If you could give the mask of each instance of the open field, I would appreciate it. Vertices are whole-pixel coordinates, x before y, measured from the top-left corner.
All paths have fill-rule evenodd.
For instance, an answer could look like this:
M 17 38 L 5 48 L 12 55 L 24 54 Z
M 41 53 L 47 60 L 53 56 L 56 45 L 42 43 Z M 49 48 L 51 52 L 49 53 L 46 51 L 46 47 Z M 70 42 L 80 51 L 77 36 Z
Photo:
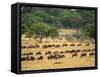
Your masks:
M 88 42 L 83 43 L 78 41 L 76 42 L 69 42 L 65 40 L 55 41 L 51 39 L 48 40 L 50 41 L 46 41 L 46 37 L 45 40 L 41 43 L 37 43 L 33 40 L 28 40 L 22 39 L 22 43 L 21 56 L 22 54 L 21 59 L 22 59 L 21 64 L 21 68 L 22 66 L 21 70 L 23 71 L 30 70 L 34 70 L 51 69 L 68 68 L 87 67 L 91 67 L 95 66 L 95 44 L 90 42 L 86 43 Z M 73 30 L 75 31 L 71 30 L 68 31 L 72 31 L 68 33 L 71 34 L 72 34 L 76 32 L 77 31 Z M 64 30 L 63 30 L 64 32 L 61 31 L 62 34 L 67 32 Z
M 65 29 L 60 29 L 59 32 L 60 30 L 59 35 L 71 35 L 77 32 L 78 31 L 74 29 L 70 29 L 64 30 Z

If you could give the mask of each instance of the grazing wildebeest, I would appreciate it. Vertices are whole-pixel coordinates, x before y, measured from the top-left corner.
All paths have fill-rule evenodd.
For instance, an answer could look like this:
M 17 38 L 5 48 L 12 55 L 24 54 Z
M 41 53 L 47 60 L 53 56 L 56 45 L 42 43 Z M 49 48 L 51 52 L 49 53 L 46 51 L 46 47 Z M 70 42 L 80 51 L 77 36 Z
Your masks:
M 81 50 L 77 50 L 75 51 L 76 53 L 81 52 Z
M 31 52 L 27 53 L 24 53 L 20 56 L 30 56 L 34 54 Z
M 77 44 L 77 46 L 82 46 L 82 44 Z
M 90 52 L 91 50 L 92 49 L 88 49 L 87 52 Z
M 55 57 L 52 55 L 51 55 L 47 56 L 48 61 L 49 60 L 51 60 Z
M 30 60 L 34 61 L 32 60 L 35 60 L 35 57 L 32 57 L 31 55 Z
M 70 53 L 72 53 L 76 52 L 76 50 L 71 50 Z
M 55 44 L 52 44 L 52 47 L 55 47 Z
M 81 51 L 83 52 L 87 52 L 87 50 L 85 49 L 83 50 Z
M 22 57 L 21 60 L 21 61 L 25 61 L 26 59 L 26 57 Z
M 88 56 L 91 56 L 96 55 L 94 54 L 96 53 L 92 52 L 88 54 L 90 55 Z
M 26 54 L 27 53 L 23 53 L 22 55 L 21 53 L 21 56 L 25 56 Z
M 21 48 L 28 48 L 25 46 L 21 46 Z
M 46 53 L 45 51 L 45 55 L 51 54 L 51 51 L 47 51 Z
M 42 55 L 42 53 L 40 52 L 36 52 L 36 55 Z
M 58 54 L 58 51 L 54 51 L 56 52 L 53 52 L 53 54 Z
M 76 54 L 75 52 L 73 55 L 72 53 L 72 58 L 79 55 L 77 53 Z
M 33 52 L 29 52 L 28 55 L 33 55 Z
M 82 53 L 81 56 L 81 58 L 86 56 L 87 54 L 86 53 Z
M 66 50 L 65 53 L 70 53 L 70 50 Z
M 23 57 L 22 56 L 21 61 L 30 61 L 32 58 L 29 56 L 25 56 L 27 57 Z
M 43 48 L 47 48 L 48 46 L 47 45 L 43 45 L 42 49 Z
M 52 47 L 52 45 L 47 45 L 47 47 Z
M 86 46 L 89 46 L 90 44 L 91 43 L 86 43 L 85 47 Z
M 68 44 L 62 44 L 63 48 L 65 46 L 68 46 Z
M 43 56 L 40 56 L 36 59 L 39 60 L 43 60 Z
M 65 51 L 60 51 L 60 54 L 63 54 L 64 52 Z
M 65 53 L 69 53 L 67 49 L 65 52 Z
M 58 45 L 55 45 L 55 47 L 60 47 L 59 43 Z
M 56 54 L 54 56 L 53 54 L 53 59 L 57 60 L 58 59 L 64 58 L 65 56 L 66 55 Z
M 75 44 L 70 44 L 70 46 L 75 46 Z
M 53 64 L 61 64 L 61 62 L 56 62 Z
M 92 51 L 95 51 L 97 49 L 93 48 Z
M 64 58 L 66 56 L 64 55 L 59 55 L 59 58 Z
M 35 47 L 31 45 L 26 48 L 31 48 Z

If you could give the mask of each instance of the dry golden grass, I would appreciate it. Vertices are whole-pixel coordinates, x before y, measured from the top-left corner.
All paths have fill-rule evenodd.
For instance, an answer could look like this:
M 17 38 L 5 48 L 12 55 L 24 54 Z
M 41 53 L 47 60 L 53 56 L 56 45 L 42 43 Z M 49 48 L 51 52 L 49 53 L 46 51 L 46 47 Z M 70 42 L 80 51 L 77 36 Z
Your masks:
M 62 35 L 70 35 L 77 32 L 77 30 L 75 29 L 59 29 L 59 34 Z
M 35 53 L 40 51 L 40 53 L 41 51 L 44 57 L 44 59 L 40 61 L 24 61 L 22 62 L 22 66 L 21 66 L 23 71 L 26 70 L 33 70 L 46 69 L 65 68 L 81 67 L 88 67 L 95 66 L 95 56 L 91 56 L 91 57 L 87 55 L 86 57 L 82 58 L 80 56 L 81 53 L 78 53 L 78 56 L 73 58 L 72 59 L 71 54 L 64 54 L 67 56 L 65 58 L 58 60 L 49 60 L 45 57 L 48 57 L 44 55 L 46 53 L 44 52 L 50 51 L 54 52 L 55 51 L 60 51 L 58 52 L 62 51 L 76 49 L 74 50 L 81 49 L 79 50 L 88 49 L 93 49 L 95 46 L 91 44 L 91 45 L 86 47 L 85 45 L 84 47 L 85 43 L 83 43 L 81 47 L 79 46 L 80 47 L 75 46 L 71 47 L 69 46 L 65 47 L 53 48 L 45 48 L 47 49 L 39 48 L 34 48 L 36 49 L 32 48 L 28 48 L 22 49 L 22 51 L 20 52 L 25 53 L 31 52 Z M 56 62 L 61 62 L 61 64 L 53 64 Z M 55 44 L 60 44 L 60 45 L 63 43 L 52 43 Z M 40 44 L 40 47 L 43 47 L 41 46 L 45 44 Z M 67 42 L 67 44 L 71 44 L 69 43 Z M 33 56 L 35 56 L 34 54 Z
M 59 42 L 54 42 L 51 40 L 50 42 L 46 43 L 45 41 L 41 43 L 39 43 L 37 44 L 41 47 L 39 48 L 22 48 L 21 50 L 21 54 L 31 52 L 35 53 L 37 52 L 41 52 L 43 57 L 44 57 L 44 59 L 39 61 L 40 60 L 30 61 L 21 61 L 21 69 L 22 71 L 31 70 L 36 70 L 49 69 L 53 69 L 66 68 L 70 68 L 85 67 L 91 67 L 95 66 L 95 56 L 89 56 L 89 52 L 87 52 L 87 56 L 86 56 L 82 58 L 80 57 L 81 53 L 81 52 L 77 54 L 79 55 L 72 58 L 72 54 L 64 54 L 65 56 L 65 58 L 54 60 L 49 60 L 47 59 L 47 55 L 45 55 L 45 52 L 49 51 L 53 52 L 56 51 L 60 52 L 61 51 L 72 50 L 72 49 L 76 50 L 80 49 L 81 50 L 87 49 L 91 49 L 95 48 L 95 45 L 91 43 L 90 44 L 89 46 L 86 46 L 86 43 L 81 43 L 83 45 L 81 46 L 76 46 L 77 44 L 81 42 L 77 42 L 73 44 L 75 44 L 75 46 L 70 47 L 72 46 L 61 47 L 63 46 L 61 46 L 57 48 L 42 48 L 43 45 L 56 44 L 54 45 L 58 44 L 61 45 L 66 43 L 67 44 L 69 45 L 74 42 L 63 41 Z M 30 45 L 34 44 L 34 40 L 32 40 L 29 42 L 26 40 L 27 41 L 23 40 L 22 41 L 22 45 Z M 57 62 L 59 62 L 59 64 L 54 64 Z M 37 57 L 34 53 L 33 56 L 36 56 Z M 74 33 L 73 30 L 72 33 Z

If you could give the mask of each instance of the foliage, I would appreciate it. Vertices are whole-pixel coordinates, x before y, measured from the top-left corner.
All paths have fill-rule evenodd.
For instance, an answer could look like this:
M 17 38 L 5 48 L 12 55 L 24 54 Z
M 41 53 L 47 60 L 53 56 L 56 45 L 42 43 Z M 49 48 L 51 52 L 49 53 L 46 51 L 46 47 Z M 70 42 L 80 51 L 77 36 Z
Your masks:
M 64 29 L 71 28 L 71 29 L 76 28 L 80 29 L 81 34 L 78 34 L 73 37 L 75 37 L 79 38 L 80 37 L 84 37 L 95 38 L 95 10 L 91 10 L 77 9 L 71 9 L 55 8 L 49 8 L 43 7 L 45 8 L 39 7 L 34 7 L 22 6 L 21 9 L 21 29 L 22 27 L 21 32 L 22 34 L 26 34 L 30 36 L 37 36 L 42 38 L 43 37 L 49 37 L 49 36 L 53 38 L 58 36 L 58 32 L 57 29 L 62 28 Z

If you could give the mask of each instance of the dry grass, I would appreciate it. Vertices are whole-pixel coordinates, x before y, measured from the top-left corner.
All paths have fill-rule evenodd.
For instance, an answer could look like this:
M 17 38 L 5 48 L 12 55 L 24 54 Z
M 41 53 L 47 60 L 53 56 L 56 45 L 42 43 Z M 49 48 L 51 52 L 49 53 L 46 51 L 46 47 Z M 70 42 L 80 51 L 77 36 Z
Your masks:
M 63 29 L 60 29 L 59 32 L 60 35 L 70 35 L 76 33 L 78 31 L 75 29 L 65 29 L 67 30 Z
M 86 56 L 82 58 L 80 57 L 81 53 L 82 52 L 78 53 L 78 56 L 72 58 L 72 54 L 64 54 L 65 56 L 65 58 L 56 60 L 49 60 L 47 59 L 47 55 L 45 55 L 45 52 L 49 51 L 53 52 L 56 51 L 60 52 L 61 51 L 72 50 L 72 49 L 76 50 L 78 49 L 82 50 L 87 49 L 91 49 L 95 48 L 95 44 L 94 46 L 91 42 L 89 46 L 84 46 L 87 44 L 85 43 L 80 43 L 83 45 L 81 46 L 71 46 L 73 47 L 69 46 L 63 47 L 61 46 L 58 48 L 47 48 L 43 49 L 42 46 L 44 45 L 53 44 L 57 44 L 61 45 L 67 43 L 69 45 L 73 42 L 61 41 L 63 42 L 53 42 L 51 39 L 51 42 L 47 43 L 46 42 L 40 43 L 38 43 L 40 47 L 41 48 L 22 48 L 21 50 L 21 54 L 31 52 L 35 53 L 37 52 L 41 52 L 44 58 L 45 59 L 38 61 L 40 60 L 30 61 L 22 61 L 21 64 L 21 68 L 22 66 L 21 70 L 23 71 L 30 70 L 36 70 L 49 69 L 53 69 L 66 68 L 70 68 L 85 67 L 91 67 L 95 66 L 95 56 L 89 56 L 89 52 L 87 52 L 87 56 Z M 34 41 L 30 41 L 31 42 L 27 43 L 28 41 L 22 40 L 22 45 L 27 45 L 34 44 Z M 76 42 L 77 43 L 73 43 L 76 45 L 81 42 Z M 57 62 L 59 62 L 59 64 L 54 64 Z M 73 32 L 73 29 L 72 32 L 72 33 L 77 32 L 75 31 Z M 33 56 L 36 56 L 37 57 L 34 53 Z

